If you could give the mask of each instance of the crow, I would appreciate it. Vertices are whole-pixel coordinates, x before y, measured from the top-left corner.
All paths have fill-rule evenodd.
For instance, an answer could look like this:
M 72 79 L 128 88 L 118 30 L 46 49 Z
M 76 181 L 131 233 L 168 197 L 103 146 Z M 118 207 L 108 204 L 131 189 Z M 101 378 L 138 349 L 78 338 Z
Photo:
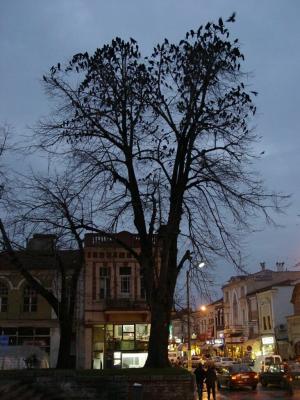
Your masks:
M 228 22 L 235 22 L 236 13 L 234 11 L 233 14 L 225 21 Z

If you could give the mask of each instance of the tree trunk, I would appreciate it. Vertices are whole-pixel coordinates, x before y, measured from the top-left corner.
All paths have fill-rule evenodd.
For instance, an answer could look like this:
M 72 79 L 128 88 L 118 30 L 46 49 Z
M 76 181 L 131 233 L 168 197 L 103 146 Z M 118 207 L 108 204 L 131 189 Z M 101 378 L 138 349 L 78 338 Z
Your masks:
M 146 368 L 162 368 L 169 367 L 170 365 L 168 357 L 168 347 L 169 331 L 170 319 L 172 308 L 172 304 L 167 304 L 161 295 L 159 296 L 153 296 L 152 300 L 151 309 L 151 331 L 149 340 L 148 355 L 145 365 Z
M 65 319 L 61 318 L 59 323 L 60 325 L 60 342 L 59 346 L 58 357 L 56 367 L 58 369 L 69 369 L 73 367 L 72 364 L 70 354 L 72 338 L 72 321 L 69 320 L 71 319 Z

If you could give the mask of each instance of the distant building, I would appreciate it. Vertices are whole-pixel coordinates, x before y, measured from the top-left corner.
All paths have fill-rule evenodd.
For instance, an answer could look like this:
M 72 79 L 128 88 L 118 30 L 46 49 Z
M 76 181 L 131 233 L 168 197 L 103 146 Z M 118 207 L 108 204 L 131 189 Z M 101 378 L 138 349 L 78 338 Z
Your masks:
M 263 341 L 260 337 L 261 329 L 259 318 L 262 313 L 262 308 L 258 309 L 257 294 L 260 290 L 274 286 L 278 283 L 286 281 L 292 281 L 300 278 L 300 271 L 289 271 L 284 268 L 284 263 L 277 263 L 275 271 L 266 268 L 265 263 L 261 263 L 261 271 L 247 275 L 240 275 L 232 277 L 223 287 L 224 311 L 225 326 L 224 333 L 226 350 L 229 355 L 238 356 L 245 354 L 256 353 L 261 353 L 263 349 L 262 342 Z M 288 312 L 287 306 L 281 303 L 279 307 Z M 272 296 L 272 301 L 276 301 Z M 263 295 L 258 297 L 262 299 Z
M 294 287 L 293 294 L 292 292 L 291 302 L 293 306 L 293 314 L 287 317 L 288 331 L 288 335 L 290 346 L 290 357 L 294 358 L 295 357 L 300 358 L 300 283 L 298 280 Z
M 33 345 L 39 347 L 48 353 L 51 367 L 55 367 L 57 358 L 60 334 L 58 321 L 56 316 L 46 300 L 30 287 L 18 269 L 12 264 L 10 259 L 5 251 L 0 254 L 0 346 L 19 345 Z M 54 251 L 54 242 L 55 236 L 51 235 L 40 235 L 38 234 L 29 240 L 26 250 L 16 252 L 23 265 L 46 288 L 52 291 L 59 296 L 58 278 L 59 272 L 55 258 Z M 58 252 L 67 271 L 71 269 L 78 259 L 78 252 L 73 250 L 62 250 Z M 74 367 L 75 365 L 75 333 L 74 331 L 73 345 Z
M 291 298 L 294 288 L 293 281 L 287 280 L 269 286 L 256 292 L 257 306 L 258 310 L 259 332 L 259 336 L 261 343 L 261 351 L 263 355 L 272 354 L 276 353 L 281 355 L 282 359 L 288 359 L 289 355 L 289 345 L 287 323 L 286 317 L 293 312 L 293 307 L 289 300 Z

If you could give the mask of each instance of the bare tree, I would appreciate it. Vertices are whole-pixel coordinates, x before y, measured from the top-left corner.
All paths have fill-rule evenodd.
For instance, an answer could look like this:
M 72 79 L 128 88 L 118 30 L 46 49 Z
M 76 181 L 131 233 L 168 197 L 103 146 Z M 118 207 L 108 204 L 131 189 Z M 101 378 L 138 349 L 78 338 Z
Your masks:
M 7 217 L 6 222 L 0 219 L 1 240 L 3 247 L 8 254 L 12 263 L 23 276 L 31 287 L 47 301 L 57 316 L 60 329 L 60 342 L 57 363 L 57 368 L 70 368 L 71 364 L 70 353 L 76 308 L 78 296 L 80 274 L 84 265 L 84 256 L 83 241 L 81 237 L 81 230 L 76 227 L 79 219 L 83 222 L 85 213 L 84 198 L 80 193 L 76 192 L 74 183 L 70 175 L 62 177 L 46 178 L 33 176 L 18 182 L 19 198 L 9 199 L 10 212 Z M 24 238 L 30 237 L 34 232 L 43 233 L 52 233 L 55 237 L 55 245 L 52 251 L 48 250 L 44 256 L 51 271 L 56 273 L 56 285 L 58 290 L 46 287 L 33 275 L 31 269 L 24 265 L 23 257 L 24 253 L 34 259 L 42 255 L 34 251 L 22 248 L 20 242 L 24 242 Z M 9 226 L 9 232 L 7 232 L 6 226 Z
M 179 44 L 173 44 L 166 40 L 155 47 L 151 56 L 142 59 L 135 39 L 126 42 L 118 38 L 99 49 L 90 57 L 87 53 L 75 55 L 67 65 L 63 66 L 59 63 L 51 68 L 49 75 L 43 77 L 47 93 L 55 99 L 55 108 L 52 116 L 40 123 L 37 130 L 42 148 L 70 156 L 83 183 L 89 181 L 102 195 L 102 200 L 107 204 L 106 215 L 112 221 L 110 227 L 115 229 L 122 221 L 134 225 L 140 237 L 141 253 L 137 257 L 144 272 L 147 298 L 151 311 L 151 332 L 146 367 L 163 367 L 169 365 L 167 350 L 169 325 L 176 282 L 180 272 L 193 251 L 195 258 L 207 258 L 212 254 L 223 255 L 237 265 L 238 236 L 249 224 L 254 216 L 261 214 L 270 222 L 268 210 L 277 208 L 278 197 L 271 193 L 266 193 L 259 178 L 252 170 L 253 151 L 252 145 L 256 137 L 250 125 L 251 118 L 257 111 L 252 99 L 257 93 L 246 90 L 247 75 L 241 72 L 241 65 L 244 59 L 237 40 L 230 39 L 229 32 L 220 18 L 217 24 L 209 23 L 195 31 L 191 30 Z M 155 268 L 153 243 L 155 233 L 159 236 L 161 247 L 160 268 Z M 180 235 L 189 241 L 186 251 L 179 255 L 178 248 Z

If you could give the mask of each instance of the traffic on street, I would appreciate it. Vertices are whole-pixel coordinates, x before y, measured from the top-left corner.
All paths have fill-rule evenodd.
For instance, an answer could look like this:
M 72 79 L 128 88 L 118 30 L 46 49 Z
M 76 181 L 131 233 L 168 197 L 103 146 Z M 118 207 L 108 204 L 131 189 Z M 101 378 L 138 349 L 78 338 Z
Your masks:
M 266 389 L 261 387 L 259 384 L 256 391 L 244 389 L 234 390 L 223 390 L 217 391 L 216 396 L 216 400 L 271 400 L 275 400 L 300 399 L 300 390 L 295 390 L 292 396 L 288 392 L 288 391 L 276 388 L 268 388 Z M 204 390 L 202 400 L 206 400 L 208 399 L 206 390 L 205 392 Z

